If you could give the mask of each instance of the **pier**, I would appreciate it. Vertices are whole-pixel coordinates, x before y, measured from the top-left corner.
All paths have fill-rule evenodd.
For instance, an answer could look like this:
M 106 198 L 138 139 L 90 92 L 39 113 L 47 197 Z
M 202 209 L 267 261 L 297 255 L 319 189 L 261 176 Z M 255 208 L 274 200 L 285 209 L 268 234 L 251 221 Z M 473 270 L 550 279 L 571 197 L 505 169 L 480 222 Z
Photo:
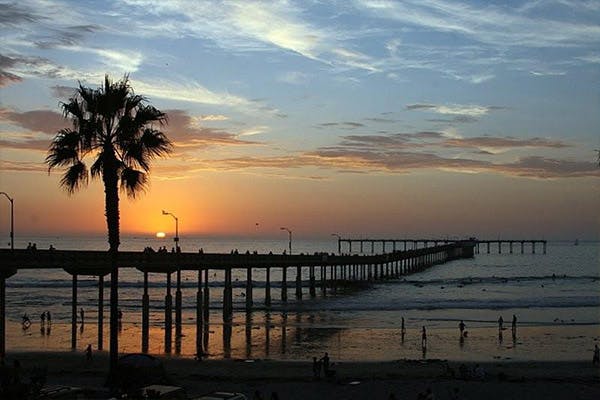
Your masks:
M 404 251 L 431 247 L 436 247 L 442 244 L 460 242 L 463 240 L 447 239 L 430 239 L 425 238 L 421 239 L 407 238 L 398 239 L 366 238 L 357 239 L 340 237 L 338 240 L 338 254 L 347 251 L 352 254 L 356 253 L 365 254 L 365 253 L 376 254 L 375 245 L 378 244 L 383 254 L 388 250 L 394 252 L 398 250 Z M 546 255 L 547 241 L 542 239 L 503 239 L 483 240 L 472 238 L 471 240 L 476 246 L 475 253 L 480 254 L 480 244 L 486 245 L 487 254 L 490 254 L 492 244 L 497 248 L 498 254 L 502 254 L 503 245 L 508 245 L 509 250 L 508 254 L 513 254 L 513 247 L 520 244 L 520 253 L 524 255 L 526 246 L 530 248 L 532 254 L 536 254 L 536 244 L 542 245 L 542 253 Z
M 222 303 L 223 320 L 226 325 L 233 320 L 233 296 L 232 271 L 240 269 L 246 271 L 245 311 L 249 313 L 258 306 L 253 300 L 254 284 L 252 278 L 254 270 L 265 269 L 265 301 L 260 307 L 268 309 L 272 304 L 270 270 L 281 269 L 281 302 L 288 302 L 288 268 L 294 272 L 295 297 L 299 300 L 303 297 L 303 285 L 308 285 L 308 297 L 317 297 L 317 286 L 323 297 L 336 293 L 341 285 L 359 281 L 374 282 L 392 279 L 424 270 L 432 266 L 458 259 L 473 257 L 476 243 L 472 241 L 456 241 L 451 243 L 416 249 L 369 255 L 316 253 L 312 255 L 237 254 L 129 252 L 118 252 L 118 268 L 135 268 L 143 274 L 143 291 L 141 295 L 141 350 L 147 353 L 149 346 L 149 316 L 148 273 L 165 274 L 166 283 L 164 328 L 164 351 L 171 354 L 173 341 L 177 354 L 181 344 L 181 270 L 197 271 L 196 314 L 196 350 L 198 355 L 202 355 L 209 312 L 209 271 L 220 270 L 224 272 Z M 93 276 L 98 278 L 98 348 L 102 349 L 104 294 L 104 278 L 110 271 L 110 254 L 105 251 L 23 250 L 1 249 L 0 257 L 0 358 L 5 355 L 5 300 L 6 280 L 22 269 L 63 269 L 72 276 L 72 327 L 71 348 L 77 349 L 77 285 L 79 276 Z M 173 324 L 172 277 L 176 273 L 175 286 L 175 340 L 173 340 Z M 309 281 L 302 281 L 303 272 L 308 272 Z

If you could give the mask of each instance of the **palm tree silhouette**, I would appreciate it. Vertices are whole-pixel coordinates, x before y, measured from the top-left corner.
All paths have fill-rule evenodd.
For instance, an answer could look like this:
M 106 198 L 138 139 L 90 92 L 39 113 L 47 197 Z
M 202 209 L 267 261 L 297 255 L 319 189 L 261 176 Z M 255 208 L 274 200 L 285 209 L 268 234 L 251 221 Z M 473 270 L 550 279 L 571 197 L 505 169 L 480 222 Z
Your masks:
M 78 88 L 68 102 L 61 104 L 64 116 L 72 120 L 72 128 L 61 129 L 52 141 L 45 161 L 49 166 L 49 171 L 57 167 L 67 167 L 60 182 L 61 186 L 70 194 L 87 185 L 89 178 L 101 178 L 104 184 L 105 200 L 105 213 L 107 221 L 111 279 L 110 312 L 110 363 L 109 380 L 115 374 L 118 358 L 118 248 L 120 243 L 119 222 L 119 186 L 132 198 L 145 190 L 150 159 L 165 156 L 172 151 L 172 143 L 164 134 L 155 128 L 155 124 L 162 126 L 167 122 L 167 115 L 147 103 L 143 96 L 134 94 L 126 74 L 122 80 L 114 82 L 106 75 L 102 86 L 96 89 L 85 87 L 80 83 Z M 83 162 L 86 155 L 95 158 L 90 168 Z

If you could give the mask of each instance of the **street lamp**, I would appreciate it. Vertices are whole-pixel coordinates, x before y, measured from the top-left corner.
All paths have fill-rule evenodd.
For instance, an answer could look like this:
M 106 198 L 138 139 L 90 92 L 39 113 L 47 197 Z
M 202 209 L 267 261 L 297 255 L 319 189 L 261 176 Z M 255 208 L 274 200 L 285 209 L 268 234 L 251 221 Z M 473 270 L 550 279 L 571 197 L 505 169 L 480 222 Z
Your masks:
M 11 208 L 11 227 L 10 234 L 11 246 L 11 250 L 14 250 L 14 199 L 9 196 L 6 192 L 0 192 L 0 194 L 4 195 L 10 202 Z
M 333 233 L 330 235 L 333 236 L 337 237 L 338 241 L 338 254 L 341 254 L 341 236 L 339 234 Z
M 179 251 L 179 245 L 178 226 L 178 218 L 172 213 L 162 210 L 162 215 L 169 215 L 173 217 L 175 221 L 175 235 L 174 239 L 176 250 L 178 253 Z
M 285 227 L 281 227 L 280 230 L 284 230 L 288 232 L 289 238 L 289 253 L 291 256 L 292 252 L 292 231 L 289 229 Z

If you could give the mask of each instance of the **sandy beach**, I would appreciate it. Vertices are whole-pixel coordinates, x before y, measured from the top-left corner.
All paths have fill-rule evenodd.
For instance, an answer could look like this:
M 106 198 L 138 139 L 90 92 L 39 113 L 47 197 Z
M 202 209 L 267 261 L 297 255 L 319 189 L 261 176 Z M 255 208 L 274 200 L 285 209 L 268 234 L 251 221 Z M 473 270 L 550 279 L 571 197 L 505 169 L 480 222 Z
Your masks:
M 437 399 L 450 399 L 456 387 L 461 399 L 496 399 L 515 398 L 542 399 L 597 399 L 600 395 L 600 369 L 589 362 L 525 362 L 507 361 L 480 363 L 486 374 L 484 380 L 465 380 L 450 375 L 449 368 L 458 375 L 460 363 L 437 360 L 401 360 L 386 362 L 333 362 L 337 377 L 331 380 L 314 380 L 310 362 L 299 362 L 255 360 L 221 360 L 197 361 L 185 358 L 161 357 L 168 375 L 172 382 L 185 388 L 188 395 L 193 396 L 216 390 L 239 391 L 251 397 L 257 389 L 266 398 L 276 391 L 281 399 L 387 399 L 392 392 L 397 398 L 414 399 L 419 393 L 431 388 Z M 25 372 L 36 366 L 45 366 L 49 369 L 47 383 L 82 387 L 91 398 L 101 398 L 106 392 L 103 386 L 108 359 L 106 353 L 96 353 L 92 362 L 87 363 L 82 352 L 13 352 L 6 357 L 8 363 L 18 358 Z M 471 369 L 475 363 L 464 363 Z

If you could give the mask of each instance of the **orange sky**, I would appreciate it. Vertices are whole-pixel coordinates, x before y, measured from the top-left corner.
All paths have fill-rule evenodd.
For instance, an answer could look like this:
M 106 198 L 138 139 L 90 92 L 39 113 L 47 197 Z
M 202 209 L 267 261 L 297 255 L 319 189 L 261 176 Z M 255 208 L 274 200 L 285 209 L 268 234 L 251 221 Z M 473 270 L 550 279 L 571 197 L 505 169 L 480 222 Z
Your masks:
M 209 172 L 194 178 L 169 180 L 153 179 L 147 193 L 134 200 L 121 196 L 121 232 L 152 234 L 173 229 L 173 220 L 160 214 L 163 208 L 179 216 L 181 234 L 278 236 L 280 226 L 289 226 L 298 235 L 307 237 L 328 236 L 333 232 L 348 235 L 385 235 L 391 237 L 418 235 L 443 236 L 447 235 L 510 236 L 515 237 L 530 236 L 550 238 L 595 237 L 598 224 L 596 211 L 599 198 L 599 190 L 594 178 L 542 180 L 499 176 L 491 174 L 467 174 L 433 171 L 422 171 L 417 173 L 401 175 L 379 174 L 373 175 L 339 174 L 319 180 L 274 177 L 234 172 Z M 15 199 L 16 231 L 21 234 L 50 233 L 105 233 L 103 194 L 99 181 L 92 183 L 88 188 L 70 196 L 58 188 L 58 174 L 17 172 L 2 175 L 2 186 L 14 188 L 11 194 Z M 0 223 L 4 235 L 8 235 L 8 202 L 3 202 Z

